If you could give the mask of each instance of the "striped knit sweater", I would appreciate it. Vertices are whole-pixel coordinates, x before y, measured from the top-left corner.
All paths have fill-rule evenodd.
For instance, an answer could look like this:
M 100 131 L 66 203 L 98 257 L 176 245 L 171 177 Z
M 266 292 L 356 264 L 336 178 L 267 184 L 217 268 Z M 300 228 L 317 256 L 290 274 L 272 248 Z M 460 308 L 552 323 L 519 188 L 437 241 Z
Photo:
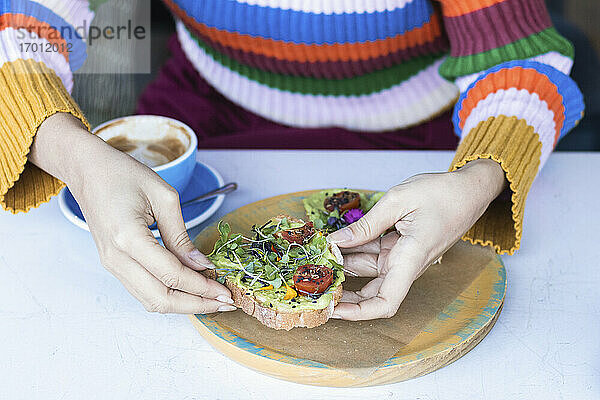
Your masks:
M 552 26 L 543 0 L 444 0 L 434 3 L 429 0 L 164 0 L 177 20 L 177 31 L 183 50 L 201 75 L 226 98 L 267 119 L 295 127 L 335 126 L 370 133 L 407 127 L 424 122 L 454 106 L 454 128 L 461 141 L 449 170 L 456 169 L 477 158 L 491 158 L 500 163 L 510 184 L 511 202 L 495 201 L 464 238 L 476 243 L 493 246 L 499 252 L 514 252 L 520 245 L 526 193 L 559 139 L 578 123 L 584 110 L 581 92 L 569 77 L 574 49 Z M 84 116 L 71 98 L 72 74 L 85 62 L 86 48 L 83 38 L 62 37 L 57 27 L 89 25 L 94 16 L 86 0 L 0 0 L 0 202 L 7 211 L 26 211 L 47 201 L 63 187 L 62 183 L 27 162 L 27 155 L 37 129 L 47 116 L 57 112 L 69 112 L 85 122 Z M 26 40 L 70 46 L 71 52 L 23 52 L 20 46 L 22 30 L 31 32 Z

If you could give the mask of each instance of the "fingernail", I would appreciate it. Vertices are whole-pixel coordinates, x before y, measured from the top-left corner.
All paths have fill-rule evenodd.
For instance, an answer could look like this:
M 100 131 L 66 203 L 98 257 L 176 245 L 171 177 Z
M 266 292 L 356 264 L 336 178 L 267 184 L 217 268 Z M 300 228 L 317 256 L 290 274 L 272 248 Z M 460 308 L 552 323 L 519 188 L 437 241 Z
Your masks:
M 350 241 L 353 239 L 353 234 L 351 230 L 349 228 L 345 227 L 345 228 L 339 230 L 335 232 L 334 232 L 327 236 L 327 240 L 331 243 L 341 243 L 345 242 Z
M 208 269 L 214 269 L 215 267 L 211 262 L 207 260 L 206 256 L 205 256 L 197 249 L 193 249 L 188 255 L 189 258 L 195 263 L 203 268 Z
M 235 306 L 225 305 L 221 306 L 216 310 L 220 312 L 233 311 L 237 309 Z
M 334 312 L 331 317 L 331 318 L 336 319 L 341 319 L 341 316 L 335 312 Z
M 233 304 L 234 302 L 230 297 L 223 295 L 219 295 L 216 299 L 216 300 L 224 303 Z

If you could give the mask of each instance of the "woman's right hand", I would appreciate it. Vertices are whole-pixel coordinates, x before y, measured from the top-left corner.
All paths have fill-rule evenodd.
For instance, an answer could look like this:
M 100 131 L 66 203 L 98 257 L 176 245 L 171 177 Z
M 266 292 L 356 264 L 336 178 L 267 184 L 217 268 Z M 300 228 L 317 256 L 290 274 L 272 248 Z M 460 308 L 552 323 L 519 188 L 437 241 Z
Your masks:
M 56 114 L 42 123 L 34 142 L 28 159 L 36 165 L 65 182 L 80 206 L 96 244 L 102 264 L 123 283 L 129 292 L 141 302 L 148 311 L 164 313 L 206 313 L 235 310 L 229 290 L 217 282 L 204 277 L 199 271 L 213 267 L 210 261 L 194 247 L 186 231 L 180 208 L 178 193 L 149 168 L 123 153 L 114 149 L 98 138 L 88 133 L 78 120 L 69 114 Z M 147 227 L 156 222 L 165 247 L 161 246 Z

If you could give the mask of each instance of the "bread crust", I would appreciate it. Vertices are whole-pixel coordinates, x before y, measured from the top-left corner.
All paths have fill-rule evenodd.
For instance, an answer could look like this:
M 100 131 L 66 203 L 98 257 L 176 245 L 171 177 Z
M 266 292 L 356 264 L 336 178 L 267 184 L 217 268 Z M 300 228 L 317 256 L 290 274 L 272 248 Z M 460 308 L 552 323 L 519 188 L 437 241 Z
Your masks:
M 246 294 L 245 290 L 236 285 L 232 278 L 228 277 L 225 282 L 225 286 L 231 291 L 233 301 L 235 306 L 242 309 L 245 313 L 256 318 L 263 324 L 273 329 L 290 331 L 292 328 L 299 327 L 313 328 L 325 323 L 332 316 L 334 308 L 339 302 L 342 296 L 343 288 L 340 284 L 333 293 L 333 297 L 328 306 L 322 309 L 312 310 L 308 310 L 297 312 L 279 311 L 262 305 L 256 300 L 252 294 Z M 330 250 L 337 260 L 338 264 L 343 265 L 343 258 L 338 247 L 333 244 L 329 244 Z M 279 215 L 273 219 L 278 220 L 285 218 L 293 222 L 304 222 L 302 220 L 283 215 Z M 205 270 L 204 275 L 211 279 L 216 279 L 216 271 L 212 270 Z

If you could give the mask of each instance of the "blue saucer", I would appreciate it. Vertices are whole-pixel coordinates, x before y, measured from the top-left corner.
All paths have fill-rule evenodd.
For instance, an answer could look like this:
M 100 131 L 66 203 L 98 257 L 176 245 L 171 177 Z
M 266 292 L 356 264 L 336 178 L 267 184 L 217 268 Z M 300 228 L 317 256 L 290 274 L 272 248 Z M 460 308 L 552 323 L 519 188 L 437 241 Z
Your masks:
M 223 179 L 219 173 L 211 167 L 198 161 L 189 184 L 180 198 L 181 202 L 185 202 L 224 185 Z M 225 195 L 220 195 L 218 197 L 196 204 L 185 207 L 182 211 L 186 229 L 190 229 L 198 225 L 203 222 L 215 213 L 220 207 L 224 201 Z M 79 206 L 67 187 L 59 194 L 59 205 L 61 210 L 67 219 L 82 229 L 89 230 Z M 152 232 L 157 239 L 160 235 L 155 226 L 151 226 Z

